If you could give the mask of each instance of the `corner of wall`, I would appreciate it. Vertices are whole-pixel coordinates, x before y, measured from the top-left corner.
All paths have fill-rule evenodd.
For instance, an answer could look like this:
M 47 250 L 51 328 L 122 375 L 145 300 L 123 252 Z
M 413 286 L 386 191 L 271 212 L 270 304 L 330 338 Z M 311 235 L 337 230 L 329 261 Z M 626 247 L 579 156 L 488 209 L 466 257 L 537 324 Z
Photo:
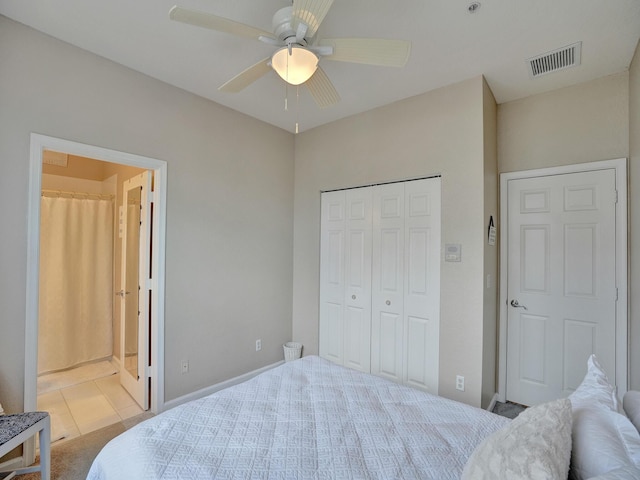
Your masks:
M 491 402 L 496 391 L 497 363 L 498 288 L 498 247 L 497 242 L 491 246 L 488 241 L 488 229 L 491 218 L 496 229 L 499 225 L 498 208 L 498 173 L 497 150 L 497 106 L 495 97 L 483 76 L 483 151 L 484 173 L 484 224 L 486 228 L 484 233 L 483 318 L 482 365 L 481 407 L 486 408 Z
M 640 165 L 640 42 L 639 42 L 629 68 L 629 141 L 630 173 L 629 177 L 630 229 L 630 251 L 638 251 L 640 247 L 640 174 L 636 173 L 633 165 Z M 629 291 L 630 307 L 630 327 L 629 338 L 631 347 L 629 351 L 629 388 L 636 390 L 640 389 L 640 331 L 640 321 L 633 319 L 639 316 L 635 313 L 640 310 L 640 260 L 638 256 L 630 255 L 630 270 L 631 274 Z

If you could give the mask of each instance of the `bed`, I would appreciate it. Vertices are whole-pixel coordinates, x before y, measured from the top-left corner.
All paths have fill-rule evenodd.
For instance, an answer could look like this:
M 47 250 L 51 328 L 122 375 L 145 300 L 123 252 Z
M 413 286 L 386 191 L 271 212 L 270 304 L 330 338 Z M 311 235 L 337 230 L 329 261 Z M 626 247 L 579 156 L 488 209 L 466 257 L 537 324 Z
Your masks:
M 589 358 L 587 373 L 582 383 L 570 397 L 528 408 L 513 421 L 483 410 L 396 384 L 381 378 L 342 367 L 315 356 L 309 356 L 282 365 L 241 384 L 174 408 L 135 426 L 107 444 L 94 461 L 88 475 L 87 480 L 150 479 L 458 479 L 468 480 L 582 479 L 613 480 L 640 479 L 640 392 L 628 392 L 621 403 L 594 355 Z
M 96 458 L 89 473 L 88 480 L 134 479 L 253 479 L 308 478 L 319 479 L 364 478 L 379 479 L 408 478 L 458 479 L 470 454 L 485 437 L 506 425 L 509 420 L 489 412 L 460 403 L 435 396 L 376 377 L 339 366 L 316 356 L 310 356 L 281 365 L 246 382 L 169 410 L 134 427 L 110 442 Z

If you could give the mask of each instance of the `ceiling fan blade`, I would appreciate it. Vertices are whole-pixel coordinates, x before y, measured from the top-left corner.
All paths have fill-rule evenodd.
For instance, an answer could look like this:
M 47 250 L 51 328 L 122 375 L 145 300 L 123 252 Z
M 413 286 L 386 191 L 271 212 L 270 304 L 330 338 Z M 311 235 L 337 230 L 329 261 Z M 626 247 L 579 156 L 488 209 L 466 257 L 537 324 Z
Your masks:
M 170 19 L 181 22 L 226 33 L 234 35 L 257 39 L 261 36 L 271 38 L 275 38 L 272 33 L 222 17 L 207 13 L 185 9 L 174 5 L 169 12 Z
M 321 46 L 329 46 L 333 47 L 333 54 L 325 57 L 328 60 L 332 60 L 381 66 L 400 67 L 405 65 L 409 57 L 411 45 L 409 41 L 372 38 L 374 39 L 360 38 L 334 38 L 332 39 L 322 39 L 317 44 Z
M 334 1 L 335 0 L 293 0 L 292 14 L 293 18 L 293 28 L 297 29 L 299 23 L 304 23 L 308 28 L 306 35 L 306 38 L 313 38 L 315 35 L 320 25 L 328 12 Z
M 321 108 L 325 108 L 340 102 L 340 97 L 332 83 L 324 71 L 319 66 L 311 78 L 304 83 L 307 87 L 316 104 Z
M 257 63 L 249 67 L 239 74 L 218 88 L 219 91 L 230 93 L 237 93 L 245 88 L 272 70 L 270 65 L 271 57 L 264 58 Z

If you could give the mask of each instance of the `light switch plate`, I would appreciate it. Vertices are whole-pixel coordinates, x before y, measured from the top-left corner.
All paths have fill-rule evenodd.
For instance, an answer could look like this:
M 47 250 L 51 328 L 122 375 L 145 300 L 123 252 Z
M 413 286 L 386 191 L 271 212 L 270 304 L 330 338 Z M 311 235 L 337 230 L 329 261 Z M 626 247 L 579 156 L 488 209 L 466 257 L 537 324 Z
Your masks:
M 461 244 L 445 244 L 445 262 L 461 262 Z

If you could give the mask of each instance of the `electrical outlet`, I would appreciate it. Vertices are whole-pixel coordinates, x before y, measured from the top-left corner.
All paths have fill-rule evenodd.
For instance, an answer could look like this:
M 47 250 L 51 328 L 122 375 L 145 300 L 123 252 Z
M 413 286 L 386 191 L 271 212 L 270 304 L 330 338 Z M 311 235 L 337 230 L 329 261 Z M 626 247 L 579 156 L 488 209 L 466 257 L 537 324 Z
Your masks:
M 188 360 L 183 360 L 181 364 L 181 373 L 184 374 L 188 373 L 189 369 L 189 364 Z
M 256 352 L 261 350 L 262 346 L 261 345 L 261 339 L 257 339 L 255 343 L 255 348 Z
M 465 389 L 465 380 L 464 376 L 458 375 L 456 377 L 456 389 L 460 391 L 464 391 Z

